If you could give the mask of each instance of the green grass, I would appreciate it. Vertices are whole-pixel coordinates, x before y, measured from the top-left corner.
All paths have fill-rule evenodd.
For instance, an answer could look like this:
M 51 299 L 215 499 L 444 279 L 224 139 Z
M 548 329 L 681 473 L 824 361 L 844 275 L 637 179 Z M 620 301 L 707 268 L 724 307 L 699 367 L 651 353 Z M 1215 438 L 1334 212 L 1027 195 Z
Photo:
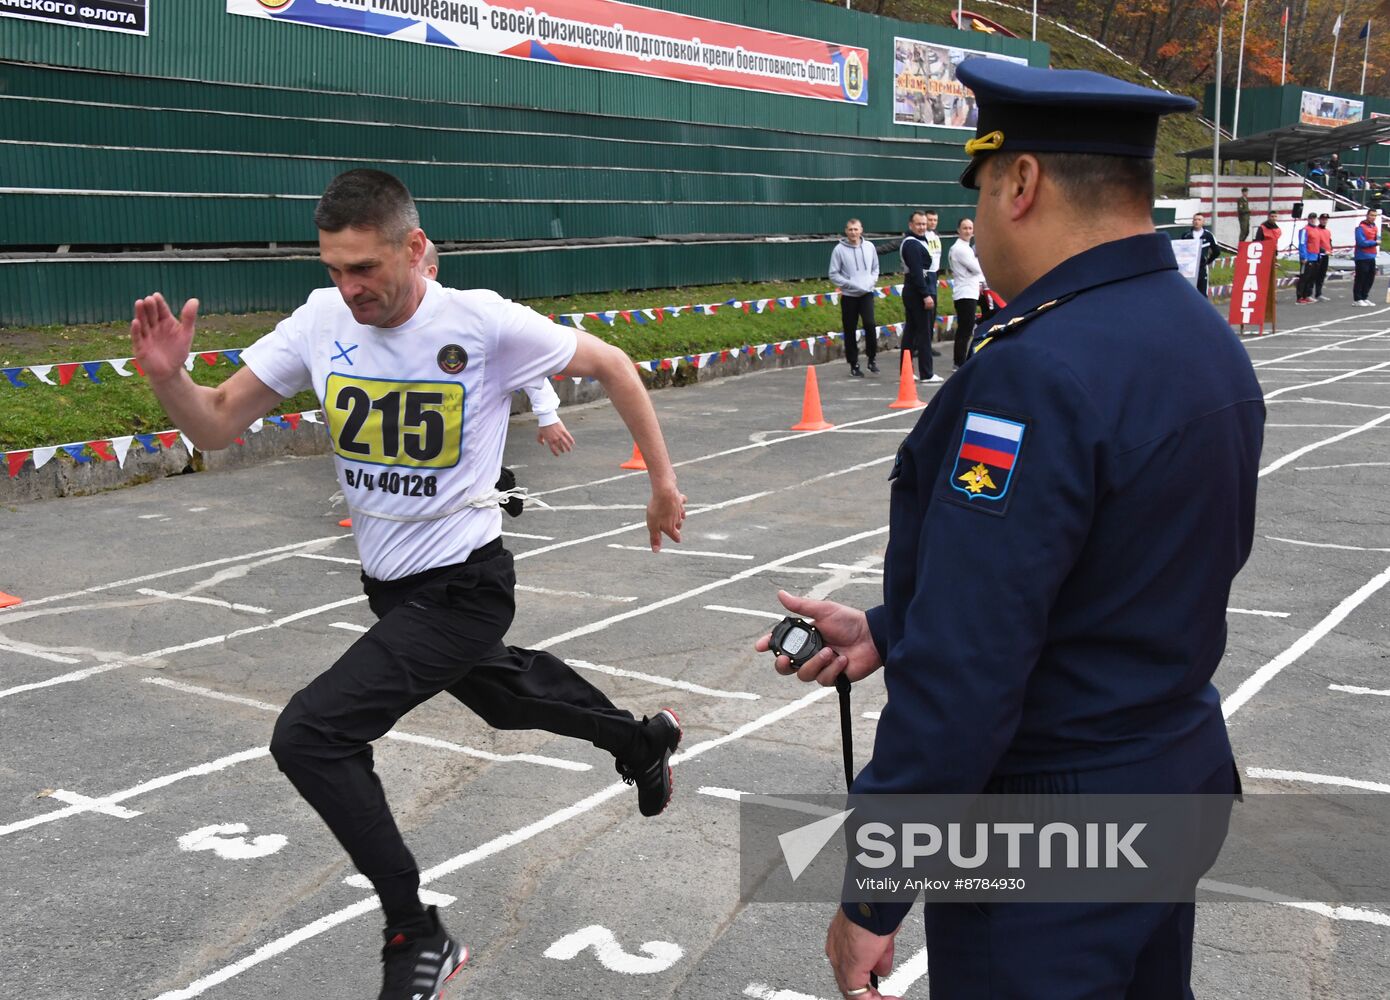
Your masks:
M 141 376 L 122 378 L 106 365 L 97 372 L 102 384 L 92 384 L 80 368 L 67 386 L 45 386 L 27 371 L 18 376 L 29 386 L 19 390 L 0 376 L 0 452 L 167 430 L 171 424 Z M 779 341 L 839 330 L 839 306 L 823 305 L 753 314 L 727 308 L 712 316 L 685 315 L 642 326 L 618 319 L 612 327 L 587 319 L 584 329 L 618 346 L 638 361 Z M 90 361 L 131 356 L 127 322 L 76 326 L 0 329 L 0 367 Z M 813 280 L 608 293 L 529 301 L 541 313 L 593 312 L 607 309 L 717 303 L 808 294 L 830 290 L 827 280 Z M 207 352 L 246 347 L 274 327 L 282 315 L 262 313 L 240 316 L 201 317 L 193 350 Z M 213 367 L 196 360 L 193 377 L 199 384 L 216 385 L 237 370 L 224 357 Z M 876 300 L 876 320 L 881 326 L 902 321 L 902 300 L 891 297 Z M 319 407 L 311 392 L 286 400 L 274 413 L 294 413 Z M 942 314 L 951 314 L 949 291 L 943 289 L 940 303 Z M 901 278 L 885 274 L 880 285 L 893 283 Z M 58 382 L 57 369 L 48 376 Z M 659 373 L 663 382 L 673 376 Z

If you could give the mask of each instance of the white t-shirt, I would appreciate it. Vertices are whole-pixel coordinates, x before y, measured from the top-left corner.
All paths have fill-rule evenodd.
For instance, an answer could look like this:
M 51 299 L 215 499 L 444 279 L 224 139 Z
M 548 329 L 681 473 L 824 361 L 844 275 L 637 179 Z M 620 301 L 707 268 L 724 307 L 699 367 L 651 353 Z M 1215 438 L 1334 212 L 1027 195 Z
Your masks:
M 489 290 L 452 290 L 428 280 L 425 296 L 413 317 L 392 329 L 359 325 L 335 288 L 315 290 L 304 305 L 241 354 L 243 362 L 268 386 L 285 397 L 312 387 L 322 403 L 340 484 L 348 504 L 363 570 L 374 579 L 390 580 L 461 561 L 501 533 L 501 508 L 463 506 L 465 499 L 492 490 L 499 476 L 512 393 L 568 366 L 578 346 L 575 332 Z
M 958 238 L 950 250 L 949 257 L 951 267 L 953 299 L 979 300 L 983 276 L 975 251 L 966 240 Z

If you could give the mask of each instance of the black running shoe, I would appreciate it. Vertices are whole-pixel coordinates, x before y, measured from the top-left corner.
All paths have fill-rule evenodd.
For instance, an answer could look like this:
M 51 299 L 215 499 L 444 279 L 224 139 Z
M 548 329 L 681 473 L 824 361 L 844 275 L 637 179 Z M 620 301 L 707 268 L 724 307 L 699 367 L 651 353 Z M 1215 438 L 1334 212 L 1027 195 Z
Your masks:
M 875 374 L 879 374 L 879 369 L 875 360 L 871 358 L 868 360 L 867 367 L 869 372 Z
M 642 762 L 629 765 L 617 760 L 616 770 L 625 782 L 637 785 L 641 815 L 651 817 L 660 814 L 670 801 L 674 789 L 669 758 L 679 745 L 682 733 L 678 717 L 669 709 L 664 709 L 654 717 L 644 719 L 651 756 Z
M 468 950 L 449 937 L 439 921 L 436 908 L 432 906 L 427 911 L 433 930 L 424 936 L 409 937 L 404 933 L 386 932 L 387 941 L 382 951 L 383 984 L 379 1000 L 439 1000 L 444 985 L 461 969 L 468 959 Z

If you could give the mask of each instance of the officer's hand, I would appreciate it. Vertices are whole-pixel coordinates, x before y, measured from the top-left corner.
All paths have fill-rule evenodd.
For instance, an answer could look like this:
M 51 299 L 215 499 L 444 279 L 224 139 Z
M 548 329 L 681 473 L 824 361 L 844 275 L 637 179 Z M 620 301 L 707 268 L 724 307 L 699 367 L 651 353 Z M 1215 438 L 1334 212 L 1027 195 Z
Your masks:
M 855 924 L 844 915 L 843 911 L 838 910 L 828 930 L 825 950 L 841 995 L 869 986 L 867 993 L 858 994 L 853 1000 L 895 1000 L 870 987 L 870 972 L 882 977 L 891 973 L 896 932 L 886 936 L 879 936 Z
M 673 485 L 667 488 L 658 489 L 654 486 L 651 498 L 647 507 L 646 519 L 651 547 L 654 552 L 660 551 L 662 534 L 666 535 L 676 542 L 681 542 L 680 530 L 685 516 L 685 505 L 687 498 Z
M 574 447 L 575 439 L 560 420 L 552 424 L 538 429 L 537 439 L 538 443 L 547 446 L 555 456 L 569 452 Z
M 813 619 L 827 646 L 795 671 L 803 682 L 817 681 L 823 685 L 833 685 L 840 674 L 845 673 L 852 682 L 867 676 L 883 664 L 871 634 L 864 612 L 834 602 L 806 599 L 779 590 L 778 597 L 786 609 L 799 616 Z M 783 675 L 794 673 L 788 657 L 778 656 L 774 668 Z M 770 650 L 770 632 L 755 642 L 755 649 L 761 653 Z
M 935 299 L 931 296 L 926 296 L 923 301 L 925 308 L 930 309 L 934 308 L 935 304 Z

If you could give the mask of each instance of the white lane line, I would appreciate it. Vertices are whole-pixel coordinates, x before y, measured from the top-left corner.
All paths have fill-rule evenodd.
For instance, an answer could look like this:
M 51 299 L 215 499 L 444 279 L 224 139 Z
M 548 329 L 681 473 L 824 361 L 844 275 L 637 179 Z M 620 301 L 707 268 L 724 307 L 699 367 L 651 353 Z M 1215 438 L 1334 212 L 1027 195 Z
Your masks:
M 890 434 L 905 435 L 907 430 L 896 428 L 844 428 L 838 427 L 833 429 L 833 432 L 844 434 Z
M 369 631 L 369 627 L 364 626 L 348 622 L 334 622 L 329 624 L 329 627 L 359 633 L 365 633 Z
M 506 755 L 480 750 L 443 740 L 393 729 L 384 735 L 388 738 L 449 751 L 493 762 L 517 762 L 530 763 L 572 771 L 585 771 L 593 769 L 590 764 L 531 754 L 516 754 Z M 282 711 L 283 706 L 273 704 L 200 686 L 158 677 L 143 678 L 143 682 L 216 700 L 239 704 L 249 707 L 278 714 Z
M 386 734 L 387 738 L 448 751 L 496 763 L 527 763 L 570 771 L 588 771 L 593 769 L 591 764 L 529 753 L 501 754 L 477 749 L 432 737 L 395 730 L 391 730 Z
M 515 554 L 514 561 L 530 558 L 562 549 L 575 546 L 625 533 L 639 528 L 646 529 L 646 522 L 631 523 L 583 537 L 555 543 Z M 687 510 L 687 518 L 695 515 L 751 502 L 770 495 L 776 491 L 762 491 L 704 507 L 698 510 Z M 668 541 L 664 545 L 675 544 Z
M 1198 888 L 1263 902 L 1275 903 L 1282 906 L 1311 912 L 1330 919 L 1363 922 L 1390 927 L 1390 914 L 1362 908 L 1301 901 L 1266 890 L 1241 886 L 1206 878 L 1199 880 Z
M 457 901 L 458 897 L 423 889 L 419 889 L 418 896 L 423 906 L 436 906 L 440 908 L 447 908 Z M 373 889 L 372 884 L 364 875 L 356 874 L 343 878 L 343 883 L 355 888 L 366 889 Z
M 1355 376 L 1385 369 L 1390 366 L 1390 360 L 1375 365 L 1350 371 L 1322 380 L 1310 382 L 1304 382 L 1288 385 L 1265 394 L 1263 398 L 1267 401 L 1273 399 L 1282 394 L 1335 383 Z
M 760 696 L 754 693 L 722 690 L 711 688 L 685 681 L 576 659 L 568 659 L 564 662 L 577 669 L 587 670 L 612 676 L 639 680 L 658 685 L 714 697 L 741 700 L 759 700 Z
M 136 592 L 142 595 L 156 597 L 168 600 L 176 600 L 207 605 L 258 614 L 269 614 L 271 609 L 236 603 L 228 602 L 223 600 L 197 596 L 189 594 L 177 594 L 151 588 L 139 588 Z
M 750 616 L 779 621 L 785 616 L 780 614 L 758 610 L 713 604 L 704 606 L 705 610 L 709 610 Z
M 862 717 L 868 720 L 878 721 L 881 717 L 881 711 L 868 711 L 863 713 L 862 712 Z
M 360 566 L 360 560 L 355 558 L 332 556 L 316 553 L 295 553 L 296 558 L 325 561 Z
M 31 608 L 35 606 L 122 587 L 127 587 L 166 577 L 283 553 L 292 553 L 301 548 L 326 547 L 348 536 L 332 536 L 203 562 L 93 586 L 88 588 L 27 600 L 16 608 Z M 4 620 L 5 611 L 0 609 L 0 621 Z
M 818 435 L 833 432 L 826 430 L 799 433 L 791 436 L 744 445 L 673 463 L 674 468 L 678 468 L 761 448 L 788 441 L 797 441 L 811 439 Z M 572 484 L 550 490 L 536 492 L 532 495 L 544 497 L 572 490 L 601 485 L 643 474 L 639 472 L 630 472 L 587 482 Z M 891 419 L 899 419 L 906 415 L 911 415 L 914 422 L 919 414 L 918 410 L 899 410 L 881 415 L 845 423 L 833 429 L 842 433 L 845 429 Z
M 1285 618 L 1290 617 L 1290 613 L 1262 610 L 1245 609 L 1228 607 L 1226 612 L 1234 614 L 1241 614 L 1277 618 Z
M 789 799 L 778 798 L 727 788 L 712 786 L 705 786 L 698 789 L 698 794 L 738 802 L 742 802 L 822 817 L 836 815 L 842 810 L 797 801 Z
M 1249 347 L 1258 347 L 1267 346 L 1269 342 L 1277 338 L 1301 334 L 1319 330 L 1341 323 L 1348 323 L 1354 320 L 1359 322 L 1385 313 L 1390 312 L 1390 309 L 1382 309 L 1370 313 L 1338 318 L 1294 328 L 1276 333 L 1263 335 L 1257 339 L 1253 338 L 1241 341 Z M 1335 334 L 1323 334 L 1323 336 L 1341 336 L 1340 332 Z M 1376 332 L 1385 333 L 1384 329 Z M 1318 334 L 1308 334 L 1313 337 Z
M 1294 429 L 1348 429 L 1356 427 L 1360 425 L 1344 424 L 1300 424 L 1290 423 L 1284 424 L 1266 423 L 1265 428 Z
M 541 535 L 510 531 L 504 531 L 500 533 L 504 537 L 548 541 L 554 541 L 554 536 Z
M 620 596 L 554 589 L 517 583 L 514 588 L 517 591 L 553 596 L 598 600 L 606 602 L 619 603 L 633 603 L 639 599 L 634 596 Z
M 49 678 L 45 680 L 17 686 L 6 689 L 0 690 L 0 699 L 26 692 L 67 683 L 79 681 L 106 672 L 121 668 L 131 661 L 116 661 Z
M 880 569 L 829 562 L 823 562 L 818 564 L 821 569 L 851 571 L 858 574 L 869 574 L 882 575 L 884 571 Z
M 131 788 L 94 799 L 88 800 L 88 804 L 74 805 L 0 827 L 0 837 L 80 813 L 93 811 L 94 805 L 107 806 L 117 804 L 188 778 L 207 775 L 240 763 L 269 756 L 269 747 L 255 747 L 168 775 L 149 780 Z
M 669 554 L 750 561 L 754 559 L 753 555 L 689 549 L 682 547 L 664 546 L 659 554 Z M 616 543 L 609 543 L 608 548 L 615 549 L 644 552 L 650 552 L 650 546 L 627 545 Z
M 1329 689 L 1341 692 L 1354 694 L 1390 697 L 1390 690 L 1374 689 L 1358 686 L 1334 684 L 1329 684 Z
M 166 992 L 152 1000 L 189 1000 L 253 967 L 257 966 L 334 927 L 379 908 L 381 901 L 375 895 L 324 916 L 258 948 L 243 958 L 200 978 L 182 989 Z M 618 781 L 583 799 L 516 830 L 509 832 L 421 872 L 421 885 L 426 884 L 523 843 L 568 821 L 589 812 L 626 791 L 626 784 Z M 726 736 L 703 742 L 670 759 L 673 766 L 782 720 L 834 692 L 834 688 L 821 688 L 744 725 Z
M 1347 431 L 1302 447 L 1274 461 L 1259 471 L 1258 476 L 1263 477 L 1295 461 L 1302 456 L 1327 445 L 1336 443 L 1382 424 L 1390 420 L 1390 413 L 1385 413 L 1365 423 Z
M 536 649 L 544 649 L 563 642 L 604 630 L 614 624 L 638 617 L 713 590 L 730 585 L 813 555 L 887 533 L 888 525 L 860 532 L 795 553 L 784 556 L 765 564 L 755 566 L 720 580 L 716 580 L 671 596 L 552 637 L 532 646 Z
M 1228 719 L 1286 667 L 1297 660 L 1346 618 L 1361 604 L 1371 597 L 1390 581 L 1390 567 L 1386 568 L 1340 603 L 1319 622 L 1279 655 L 1262 666 L 1243 682 L 1237 688 L 1222 704 L 1224 718 Z
M 625 510 L 646 510 L 646 504 L 588 504 L 566 505 L 547 504 L 546 508 L 538 507 L 538 511 L 550 510 L 557 511 L 583 511 L 587 512 Z
M 142 682 L 186 693 L 193 694 L 216 700 L 238 704 L 264 711 L 279 713 L 283 707 L 243 696 L 231 694 L 162 677 L 142 677 Z
M 1308 547 L 1367 552 L 1390 552 L 1390 547 L 1365 547 L 1333 543 L 1321 543 L 1299 540 L 1277 536 L 1263 536 L 1268 540 L 1282 542 L 1295 545 Z
M 928 969 L 928 950 L 923 946 L 909 960 L 896 967 L 888 978 L 882 981 L 879 988 L 881 994 L 888 996 L 900 996 L 906 993 L 908 989 L 926 974 Z
M 85 807 L 83 811 L 95 812 L 116 818 L 127 819 L 133 818 L 143 815 L 138 811 L 116 805 L 104 803 L 100 800 L 62 789 L 57 789 L 45 796 L 72 805 Z
M 1273 365 L 1329 350 L 1371 339 L 1383 338 L 1386 334 L 1390 333 L 1390 329 L 1382 329 L 1364 335 L 1319 346 L 1274 358 L 1252 363 L 1252 367 L 1259 368 Z
M 751 983 L 743 990 L 743 996 L 757 1000 L 823 1000 L 815 995 L 802 993 L 787 989 L 775 989 L 767 984 L 757 983 Z
M 1390 410 L 1390 406 L 1337 400 L 1323 400 L 1310 397 L 1303 397 L 1296 399 L 1282 399 L 1273 402 L 1282 403 L 1297 403 L 1358 408 L 1367 408 L 1379 410 Z
M 36 646 L 12 640 L 10 641 L 0 642 L 0 651 L 11 652 L 31 656 L 53 662 L 68 664 L 74 664 L 82 662 L 80 659 L 53 653 Z
M 1290 781 L 1353 788 L 1360 790 L 1384 793 L 1390 793 L 1390 784 L 1322 774 L 1296 771 L 1249 767 L 1245 770 L 1250 778 Z
M 1379 467 L 1390 466 L 1390 462 L 1347 462 L 1342 465 L 1332 466 L 1294 466 L 1295 473 L 1317 473 L 1331 469 L 1379 469 Z

